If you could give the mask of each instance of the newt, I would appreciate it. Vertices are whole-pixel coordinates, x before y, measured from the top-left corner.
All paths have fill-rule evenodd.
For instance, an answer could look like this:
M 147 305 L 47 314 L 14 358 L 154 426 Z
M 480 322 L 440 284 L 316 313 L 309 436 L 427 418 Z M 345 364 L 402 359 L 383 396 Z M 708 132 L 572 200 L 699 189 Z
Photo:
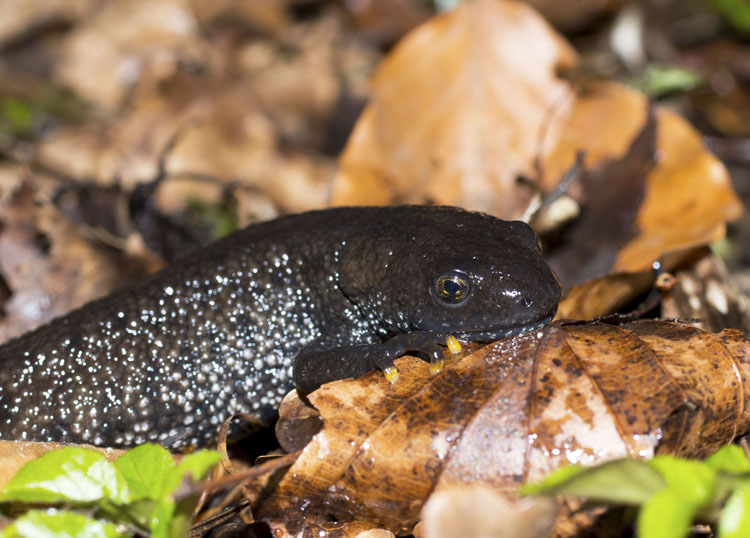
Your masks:
M 443 359 L 442 347 L 450 334 L 471 341 L 488 342 L 545 325 L 554 317 L 560 295 L 559 283 L 542 258 L 534 232 L 526 224 L 450 207 L 399 206 L 326 209 L 288 216 L 256 224 L 216 242 L 151 275 L 0 346 L 0 438 L 129 447 L 146 442 L 166 443 L 175 450 L 204 445 L 214 438 L 222 422 L 233 413 L 248 413 L 263 421 L 271 421 L 283 396 L 295 386 L 305 394 L 329 381 L 362 375 L 372 369 L 391 370 L 395 358 L 412 351 L 436 363 Z

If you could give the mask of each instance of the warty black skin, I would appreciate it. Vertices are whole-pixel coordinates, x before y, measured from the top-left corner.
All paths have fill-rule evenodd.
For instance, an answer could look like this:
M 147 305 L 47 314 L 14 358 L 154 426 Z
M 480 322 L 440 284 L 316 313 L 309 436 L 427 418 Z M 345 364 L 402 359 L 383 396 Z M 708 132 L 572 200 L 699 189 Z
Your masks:
M 558 282 L 540 255 L 534 234 L 527 225 L 448 207 L 406 206 L 399 207 L 339 208 L 294 215 L 248 227 L 131 286 L 92 303 L 0 347 L 0 439 L 73 442 L 125 448 L 148 441 L 169 444 L 175 449 L 204 445 L 214 438 L 221 423 L 232 413 L 245 412 L 269 421 L 282 397 L 296 385 L 307 393 L 326 381 L 360 375 L 375 368 L 385 368 L 406 351 L 418 351 L 435 360 L 448 333 L 474 341 L 490 341 L 545 324 L 554 316 L 561 291 Z M 444 273 L 458 274 L 472 282 L 470 291 L 461 305 L 446 304 L 434 292 L 434 277 Z

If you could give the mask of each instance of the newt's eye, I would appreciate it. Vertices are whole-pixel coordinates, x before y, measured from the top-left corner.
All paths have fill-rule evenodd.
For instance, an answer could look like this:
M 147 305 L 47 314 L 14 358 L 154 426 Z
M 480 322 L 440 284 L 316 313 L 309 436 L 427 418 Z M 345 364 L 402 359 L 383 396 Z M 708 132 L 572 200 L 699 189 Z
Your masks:
M 455 305 L 460 303 L 468 296 L 470 289 L 470 281 L 465 277 L 461 275 L 453 273 L 449 273 L 436 277 L 433 284 L 433 292 L 435 296 L 443 302 Z

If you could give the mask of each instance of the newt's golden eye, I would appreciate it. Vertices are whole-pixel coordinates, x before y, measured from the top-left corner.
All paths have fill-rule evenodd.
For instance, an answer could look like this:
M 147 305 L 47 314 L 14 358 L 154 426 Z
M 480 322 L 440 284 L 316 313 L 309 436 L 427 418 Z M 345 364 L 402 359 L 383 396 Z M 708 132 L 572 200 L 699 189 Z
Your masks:
M 437 276 L 434 281 L 433 288 L 434 295 L 442 301 L 451 304 L 459 304 L 468 296 L 470 289 L 470 281 L 465 277 L 461 275 L 453 273 Z

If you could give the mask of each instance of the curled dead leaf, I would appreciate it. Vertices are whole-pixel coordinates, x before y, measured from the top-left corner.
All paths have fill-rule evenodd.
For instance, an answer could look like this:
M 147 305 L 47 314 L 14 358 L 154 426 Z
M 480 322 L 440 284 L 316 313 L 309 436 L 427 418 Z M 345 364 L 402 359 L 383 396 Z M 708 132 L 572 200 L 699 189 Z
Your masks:
M 716 241 L 724 235 L 726 222 L 740 216 L 742 208 L 725 167 L 706 149 L 700 136 L 686 121 L 669 111 L 657 109 L 649 113 L 644 95 L 613 83 L 596 83 L 580 95 L 563 135 L 554 150 L 548 153 L 544 166 L 543 187 L 552 189 L 579 149 L 586 148 L 586 172 L 576 193 L 583 207 L 582 216 L 570 226 L 560 248 L 551 254 L 550 261 L 567 292 L 558 309 L 558 317 L 585 319 L 613 312 L 648 289 L 653 280 L 648 276 L 653 261 L 660 260 L 668 271 L 687 257 L 690 250 Z
M 740 216 L 742 208 L 725 168 L 705 147 L 701 137 L 687 122 L 672 112 L 656 108 L 651 117 L 644 95 L 614 83 L 598 83 L 589 86 L 579 97 L 563 135 L 544 163 L 543 189 L 552 189 L 581 149 L 585 149 L 587 175 L 578 191 L 578 196 L 589 215 L 587 222 L 579 221 L 576 226 L 587 229 L 585 241 L 610 252 L 610 262 L 599 267 L 596 276 L 612 272 L 637 272 L 649 268 L 652 262 L 665 253 L 681 251 L 713 242 L 723 237 L 725 222 Z M 578 272 L 559 270 L 564 285 L 568 288 L 593 275 L 589 270 L 583 276 Z M 567 252 L 561 257 L 580 260 L 581 238 L 566 243 Z M 619 224 L 613 233 L 613 220 Z M 613 191 L 617 193 L 617 199 L 612 199 Z
M 457 360 L 449 360 L 442 374 L 431 376 L 428 363 L 409 356 L 398 361 L 400 381 L 392 386 L 377 372 L 357 380 L 329 383 L 308 397 L 324 418 L 324 428 L 310 441 L 273 493 L 257 506 L 256 517 L 303 536 L 319 518 L 333 516 L 338 522 L 368 521 L 400 534 L 410 533 L 429 494 L 459 484 L 483 484 L 512 499 L 519 483 L 537 480 L 556 467 L 569 463 L 591 464 L 619 457 L 649 458 L 656 452 L 701 457 L 750 429 L 750 345 L 736 330 L 711 334 L 682 323 L 659 321 L 636 321 L 617 326 L 604 323 L 556 323 L 540 331 L 499 341 Z

